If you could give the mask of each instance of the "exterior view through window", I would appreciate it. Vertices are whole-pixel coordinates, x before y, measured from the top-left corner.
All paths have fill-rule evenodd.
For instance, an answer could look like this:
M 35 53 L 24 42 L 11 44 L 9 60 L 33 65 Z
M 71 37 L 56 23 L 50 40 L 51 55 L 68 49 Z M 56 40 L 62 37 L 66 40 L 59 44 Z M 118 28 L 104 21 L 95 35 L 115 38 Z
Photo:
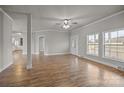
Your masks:
M 97 34 L 90 34 L 92 35 L 88 35 L 87 38 L 87 54 L 95 55 L 98 56 L 99 44 L 99 35 Z
M 114 59 L 124 61 L 124 30 L 118 30 L 120 31 L 109 32 L 105 32 L 104 35 L 104 55 L 105 57 Z

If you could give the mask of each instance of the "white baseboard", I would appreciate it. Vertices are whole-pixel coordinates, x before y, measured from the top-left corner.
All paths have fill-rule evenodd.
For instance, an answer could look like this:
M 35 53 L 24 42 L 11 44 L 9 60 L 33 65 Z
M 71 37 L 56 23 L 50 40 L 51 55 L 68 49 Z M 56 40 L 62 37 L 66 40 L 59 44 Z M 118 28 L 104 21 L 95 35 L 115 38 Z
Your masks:
M 69 54 L 80 57 L 82 56 L 78 54 L 79 55 L 76 55 L 70 52 Z
M 97 60 L 87 57 L 80 57 L 83 58 L 87 59 L 93 61 L 94 61 L 98 63 L 112 67 L 117 69 L 118 67 L 118 66 L 111 64 L 109 64 L 109 63 Z
M 49 53 L 45 52 L 44 55 L 48 56 L 53 55 L 60 55 L 71 54 L 70 52 L 60 53 Z M 31 54 L 38 55 L 39 55 L 39 52 L 36 52 L 34 53 Z M 24 52 L 23 54 L 25 54 Z
M 12 61 L 11 63 L 1 69 L 0 70 L 1 73 L 3 71 L 13 64 Z
M 118 69 L 118 66 L 117 65 L 109 64 L 109 63 L 97 60 L 87 57 L 86 57 L 79 55 L 75 55 L 81 58 L 84 58 L 98 63 L 112 67 Z M 71 54 L 73 55 L 72 52 Z
M 45 53 L 46 56 L 58 55 L 60 55 L 71 54 L 68 52 L 66 53 Z

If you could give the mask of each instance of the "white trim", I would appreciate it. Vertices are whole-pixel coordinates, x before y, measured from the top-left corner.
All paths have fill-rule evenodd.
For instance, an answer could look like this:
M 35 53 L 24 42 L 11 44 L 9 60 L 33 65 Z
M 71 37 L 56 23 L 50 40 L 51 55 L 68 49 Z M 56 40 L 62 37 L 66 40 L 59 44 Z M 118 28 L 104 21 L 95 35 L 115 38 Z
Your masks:
M 73 54 L 70 52 L 69 54 L 80 57 L 81 59 L 82 57 L 82 56 L 78 54 L 78 55 Z
M 103 34 L 107 32 L 114 32 L 122 30 L 124 30 L 124 26 L 123 29 L 121 26 L 120 28 L 116 28 L 108 30 L 106 30 L 102 32 Z
M 71 49 L 70 50 L 73 55 L 77 55 L 78 57 L 79 49 L 79 36 L 78 35 L 74 35 L 70 37 L 71 42 L 69 43 L 71 43 L 70 47 Z M 72 43 L 73 39 L 75 41 L 76 39 L 76 48 L 74 48 L 72 47 Z
M 72 31 L 76 29 L 79 29 L 87 27 L 87 26 L 95 24 L 101 22 L 110 18 L 118 15 L 124 13 L 124 10 L 123 10 L 121 11 L 120 11 L 116 13 L 110 15 L 97 20 L 90 23 L 86 25 L 78 27 L 79 28 L 75 28 L 69 31 Z
M 86 53 L 87 56 L 91 56 L 98 57 L 100 56 L 95 54 Z
M 104 56 L 101 58 L 108 59 L 113 61 L 117 61 L 121 63 L 124 63 L 124 60 L 117 59 L 110 57 Z
M 15 21 L 11 18 L 13 17 L 11 17 L 1 8 L 0 7 L 0 11 L 7 16 L 10 20 L 14 22 Z
M 60 30 L 48 29 L 50 30 L 33 30 L 33 33 L 38 32 L 68 32 L 70 31 Z
M 45 32 L 61 32 L 59 33 L 67 32 L 65 33 L 69 32 L 68 33 L 70 32 L 68 31 L 56 30 L 52 29 L 50 30 L 32 30 L 32 33 Z M 18 32 L 16 33 L 21 32 L 22 32 L 22 33 L 27 31 L 25 30 L 22 31 L 18 30 L 16 31 L 12 31 L 14 32 Z
M 40 38 L 43 37 L 44 39 L 44 43 L 43 41 L 44 45 L 43 43 L 44 47 L 44 54 L 45 56 L 46 48 L 46 39 L 45 35 L 39 35 L 38 38 L 38 50 L 40 53 Z M 39 53 L 38 52 L 38 54 L 39 54 Z
M 4 71 L 6 69 L 14 63 L 12 61 L 11 63 L 1 69 L 0 68 L 0 72 Z
M 89 55 L 98 57 L 99 55 L 99 45 L 100 45 L 99 41 L 101 41 L 99 39 L 100 35 L 99 37 L 100 33 L 96 32 L 91 32 L 93 33 L 88 33 L 86 37 L 86 43 L 87 41 L 86 48 L 86 55 Z M 93 53 L 95 54 L 90 54 L 88 49 L 89 45 L 88 47 L 89 44 L 88 41 L 89 39 L 90 34 L 91 35 L 95 36 L 96 35 L 98 34 L 98 55 L 94 53 L 96 52 Z
M 109 30 L 102 32 L 101 32 L 103 36 L 102 39 L 103 37 L 103 43 L 102 41 L 103 45 L 103 51 L 102 58 L 107 59 L 114 61 L 118 61 L 119 62 L 124 63 L 124 60 L 119 59 L 110 57 L 108 56 L 109 57 L 105 56 L 105 40 L 104 42 L 105 38 L 105 33 L 117 32 L 121 30 L 124 30 L 124 28 L 116 28 L 118 29 Z
M 98 63 L 108 66 L 115 68 L 119 70 L 121 69 L 118 69 L 119 66 L 108 63 L 101 61 L 91 58 L 84 56 L 78 55 L 79 58 L 82 58 L 93 61 L 97 63 Z M 72 53 L 72 55 L 73 55 L 73 54 Z
M 118 65 L 119 66 L 111 64 L 101 61 L 90 58 L 86 57 L 80 57 L 82 58 L 89 59 L 87 60 L 96 61 L 94 62 L 98 63 L 108 66 L 112 67 L 121 71 L 124 71 L 124 68 L 122 66 Z
M 6 16 L 13 22 L 15 21 L 5 12 L 2 8 L 1 9 L 0 7 L 0 11 Z M 3 71 L 11 65 L 13 64 L 13 59 L 12 62 L 11 62 L 7 65 L 2 67 L 0 70 L 1 73 Z
M 124 10 L 123 10 L 121 11 L 120 11 L 111 15 L 110 15 L 106 17 L 104 17 L 100 19 L 88 24 L 82 27 L 86 27 L 90 25 L 98 23 L 105 20 L 118 15 L 124 13 Z
M 68 52 L 64 53 L 45 53 L 46 56 L 58 55 L 62 55 L 71 54 Z
M 87 60 L 96 61 L 94 62 L 98 63 L 112 67 L 117 69 L 119 67 L 116 65 L 111 64 L 101 61 L 97 60 L 87 57 L 80 57 L 82 58 L 89 59 Z

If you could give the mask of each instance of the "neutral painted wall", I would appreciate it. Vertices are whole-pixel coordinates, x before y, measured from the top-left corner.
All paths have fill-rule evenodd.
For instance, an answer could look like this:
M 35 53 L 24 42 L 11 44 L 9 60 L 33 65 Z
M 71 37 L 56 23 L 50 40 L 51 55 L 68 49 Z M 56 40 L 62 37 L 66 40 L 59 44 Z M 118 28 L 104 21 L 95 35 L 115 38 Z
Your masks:
M 0 44 L 1 46 L 0 47 L 2 51 L 0 51 L 1 53 L 0 54 L 2 58 L 0 59 L 3 61 L 0 62 L 1 64 L 0 63 L 1 67 L 1 70 L 3 70 L 8 67 L 8 66 L 12 64 L 12 45 L 11 41 L 12 43 L 11 38 L 12 40 L 11 36 L 12 26 L 12 20 L 5 14 L 3 12 L 1 16 L 0 14 L 0 19 L 2 16 L 2 20 L 0 20 L 1 24 L 0 22 L 1 29 L 2 28 L 0 32 L 0 35 L 1 39 Z
M 38 54 L 39 52 L 39 38 L 40 36 L 44 36 L 45 38 L 45 48 L 46 46 L 45 51 L 46 56 L 47 54 L 51 54 L 51 55 L 56 53 L 60 54 L 58 53 L 69 53 L 69 34 L 68 32 L 64 32 L 50 31 L 43 31 L 39 32 L 41 31 L 33 33 L 32 34 L 32 54 Z M 22 46 L 23 54 L 25 54 L 26 56 L 27 52 L 27 32 L 25 31 L 26 32 L 22 32 L 22 36 L 24 40 L 23 47 Z
M 12 64 L 12 40 L 10 39 L 12 39 L 11 35 L 12 27 L 12 22 L 5 14 L 3 17 L 3 42 L 4 40 L 3 45 L 3 59 L 4 57 L 3 64 L 3 68 L 5 68 L 11 64 Z
M 92 24 L 85 27 L 83 27 L 76 29 L 72 31 L 71 36 L 76 35 L 80 36 L 79 37 L 79 42 L 78 46 L 79 44 L 78 52 L 79 54 L 77 55 L 84 57 L 94 60 L 101 63 L 109 65 L 115 67 L 120 66 L 124 67 L 124 62 L 121 62 L 108 59 L 102 57 L 102 52 L 103 54 L 102 50 L 103 46 L 102 45 L 102 32 L 115 30 L 117 29 L 124 28 L 124 13 L 121 14 L 117 15 L 116 15 L 101 21 L 100 21 L 97 23 Z M 87 42 L 86 38 L 87 34 L 92 33 L 93 33 L 96 32 L 100 33 L 100 44 L 99 57 L 95 56 L 88 55 L 86 54 L 87 46 L 87 44 L 86 46 Z
M 76 55 L 78 55 L 78 35 L 74 35 L 70 37 L 70 50 L 71 54 Z
M 2 47 L 3 38 L 3 34 L 1 33 L 3 33 L 2 29 L 3 19 L 3 15 L 1 11 L 0 13 L 0 72 L 2 70 L 2 66 L 3 58 L 2 50 L 3 46 Z
M 22 32 L 23 42 L 23 49 L 22 47 L 23 51 L 23 55 L 24 53 L 26 56 L 27 52 L 27 32 Z
M 33 39 L 35 40 L 32 40 L 33 46 L 34 48 L 32 52 L 36 53 L 37 55 L 39 52 L 39 38 L 40 36 L 44 36 L 45 38 L 45 54 L 48 55 L 60 54 L 69 53 L 69 33 L 68 32 L 64 32 L 50 31 L 41 31 L 43 32 L 39 32 L 33 33 Z

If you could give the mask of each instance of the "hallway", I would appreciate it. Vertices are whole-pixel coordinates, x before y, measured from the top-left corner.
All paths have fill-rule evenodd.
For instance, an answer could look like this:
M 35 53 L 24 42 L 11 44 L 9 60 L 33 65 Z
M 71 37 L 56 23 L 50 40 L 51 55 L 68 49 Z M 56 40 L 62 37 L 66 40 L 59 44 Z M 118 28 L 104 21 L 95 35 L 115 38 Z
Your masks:
M 29 70 L 26 70 L 25 63 L 26 65 L 26 56 L 22 55 L 21 52 L 16 52 L 14 53 L 13 54 L 14 64 L 12 65 L 1 73 L 0 74 L 0 86 L 33 86 L 52 87 L 67 87 L 90 86 L 124 86 L 124 73 L 110 67 L 105 66 L 88 60 L 71 55 L 65 55 L 51 56 L 47 56 L 33 55 L 33 69 Z

